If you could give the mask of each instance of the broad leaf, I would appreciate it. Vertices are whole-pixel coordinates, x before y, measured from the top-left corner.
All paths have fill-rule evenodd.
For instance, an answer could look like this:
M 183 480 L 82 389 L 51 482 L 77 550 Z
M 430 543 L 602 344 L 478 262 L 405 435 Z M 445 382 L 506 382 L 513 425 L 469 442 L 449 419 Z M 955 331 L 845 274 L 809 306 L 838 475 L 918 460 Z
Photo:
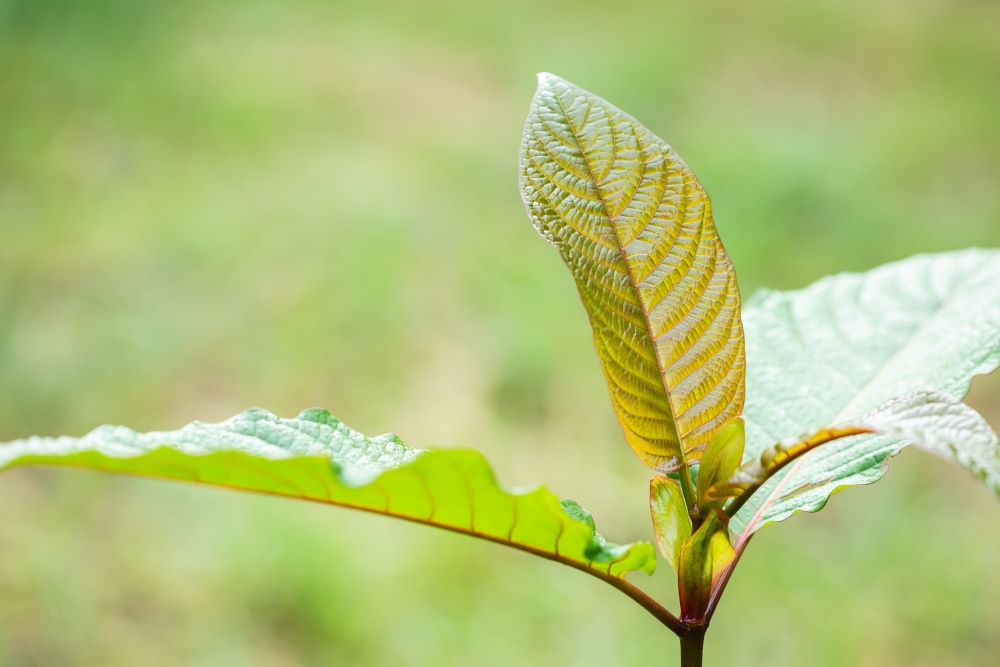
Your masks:
M 876 411 L 860 420 L 860 424 L 894 437 L 900 442 L 908 443 L 965 468 L 1000 497 L 1000 439 L 981 415 L 966 404 L 956 401 L 943 392 L 918 392 L 891 400 Z
M 657 476 L 650 480 L 650 510 L 657 546 L 674 570 L 678 571 L 678 563 L 681 546 L 691 535 L 692 523 L 678 482 L 667 477 Z
M 218 424 L 193 423 L 175 432 L 138 433 L 123 427 L 103 426 L 80 438 L 32 438 L 0 445 L 0 468 L 34 464 L 49 464 L 187 481 L 333 504 L 401 518 L 497 542 L 581 569 L 621 578 L 634 569 L 652 573 L 656 561 L 649 543 L 617 545 L 606 542 L 595 530 L 592 518 L 574 502 L 560 500 L 546 489 L 513 490 L 500 487 L 483 455 L 470 450 L 420 450 L 407 447 L 394 434 L 369 438 L 351 429 L 322 409 L 305 410 L 296 419 L 282 419 L 257 408 Z
M 919 390 L 936 390 L 958 401 L 964 396 L 974 375 L 992 371 L 1000 361 L 1000 250 L 975 250 L 918 256 L 861 274 L 844 274 L 827 278 L 805 289 L 792 292 L 764 292 L 752 298 L 744 310 L 748 352 L 747 446 L 744 460 L 754 459 L 776 442 L 835 424 L 852 422 L 892 398 Z M 891 435 L 873 434 L 827 444 L 804 456 L 771 478 L 734 518 L 731 526 L 745 537 L 766 524 L 784 519 L 798 511 L 818 511 L 834 491 L 845 486 L 872 483 L 884 475 L 884 462 L 904 444 Z
M 778 443 L 767 449 L 756 459 L 749 461 L 726 480 L 712 486 L 708 492 L 710 498 L 716 500 L 732 497 L 738 499 L 753 493 L 780 469 L 816 448 L 839 439 L 877 432 L 893 436 L 902 444 L 911 444 L 964 467 L 1000 496 L 1000 443 L 996 434 L 975 410 L 943 393 L 934 391 L 923 391 L 892 399 L 872 413 L 847 424 L 824 429 L 798 441 Z M 843 450 L 850 455 L 850 447 Z
M 632 118 L 604 100 L 551 74 L 541 74 L 525 127 L 521 151 L 521 191 L 529 216 L 537 230 L 558 249 L 573 275 L 593 329 L 595 343 L 616 413 L 631 447 L 647 465 L 667 472 L 697 460 L 716 432 L 743 409 L 745 368 L 739 297 L 734 271 L 714 226 L 709 198 L 697 179 L 672 148 Z

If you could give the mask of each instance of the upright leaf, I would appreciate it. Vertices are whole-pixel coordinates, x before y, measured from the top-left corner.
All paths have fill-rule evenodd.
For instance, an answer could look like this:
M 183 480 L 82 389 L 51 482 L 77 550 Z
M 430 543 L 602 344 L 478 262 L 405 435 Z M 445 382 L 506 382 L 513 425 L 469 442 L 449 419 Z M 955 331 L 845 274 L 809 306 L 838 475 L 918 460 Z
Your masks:
M 731 421 L 717 433 L 705 451 L 698 470 L 697 491 L 697 505 L 702 516 L 709 510 L 722 505 L 720 500 L 709 496 L 708 492 L 716 483 L 729 479 L 740 465 L 745 445 L 745 426 L 742 417 Z
M 751 299 L 744 310 L 748 350 L 747 461 L 757 457 L 775 442 L 836 424 L 852 422 L 894 397 L 918 390 L 936 390 L 957 401 L 965 395 L 973 375 L 993 371 L 1000 360 L 1000 250 L 970 250 L 932 255 L 921 255 L 861 274 L 844 274 L 826 278 L 803 290 L 791 292 L 764 292 Z M 875 434 L 829 443 L 804 456 L 768 480 L 733 519 L 731 526 L 744 535 L 799 511 L 818 511 L 840 487 L 874 482 L 884 474 L 884 461 L 903 445 L 898 436 Z
M 658 476 L 650 480 L 650 512 L 656 540 L 659 549 L 675 571 L 679 571 L 678 564 L 680 550 L 682 546 L 691 535 L 692 523 L 680 488 L 677 482 L 666 477 Z
M 103 426 L 80 438 L 32 438 L 0 445 L 0 469 L 33 464 L 58 465 L 193 482 L 333 504 L 401 518 L 504 544 L 581 569 L 619 577 L 636 570 L 651 572 L 656 562 L 651 544 L 612 545 L 597 534 L 589 514 L 572 501 L 562 501 L 546 489 L 512 490 L 499 486 L 491 468 L 481 454 L 470 450 L 420 450 L 407 447 L 393 434 L 369 438 L 351 429 L 322 409 L 305 410 L 296 419 L 282 419 L 256 408 L 218 424 L 193 423 L 175 432 L 138 433 L 123 427 Z
M 630 446 L 646 464 L 666 472 L 700 458 L 702 450 L 723 425 L 742 411 L 744 395 L 744 345 L 735 272 L 714 227 L 709 198 L 697 179 L 672 148 L 632 118 L 604 100 L 552 74 L 541 74 L 525 127 L 521 151 L 521 191 L 529 216 L 537 230 L 558 249 L 571 271 L 592 325 L 595 343 L 616 412 Z

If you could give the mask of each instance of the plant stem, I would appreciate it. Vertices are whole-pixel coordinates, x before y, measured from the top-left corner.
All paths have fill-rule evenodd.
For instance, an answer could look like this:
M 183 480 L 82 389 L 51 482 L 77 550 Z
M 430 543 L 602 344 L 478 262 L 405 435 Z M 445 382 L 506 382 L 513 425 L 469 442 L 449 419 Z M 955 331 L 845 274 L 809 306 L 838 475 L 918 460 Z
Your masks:
M 681 662 L 681 667 L 702 667 L 702 662 L 704 639 L 706 627 L 695 627 L 690 633 L 680 636 Z
M 691 513 L 695 505 L 694 491 L 692 486 L 690 469 L 687 465 L 683 465 L 678 472 L 679 481 L 683 497 L 689 513 Z

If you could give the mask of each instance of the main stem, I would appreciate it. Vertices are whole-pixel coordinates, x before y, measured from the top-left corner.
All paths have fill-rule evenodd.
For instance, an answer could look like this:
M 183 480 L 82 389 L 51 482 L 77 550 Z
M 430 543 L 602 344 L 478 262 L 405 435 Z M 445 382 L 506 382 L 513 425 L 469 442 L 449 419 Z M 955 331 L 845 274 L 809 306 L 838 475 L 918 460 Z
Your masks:
M 705 628 L 693 628 L 691 632 L 680 636 L 681 667 L 702 667 L 702 662 Z
M 685 463 L 679 470 L 679 482 L 683 497 L 689 513 L 694 509 L 695 503 L 694 492 L 691 477 L 690 467 Z

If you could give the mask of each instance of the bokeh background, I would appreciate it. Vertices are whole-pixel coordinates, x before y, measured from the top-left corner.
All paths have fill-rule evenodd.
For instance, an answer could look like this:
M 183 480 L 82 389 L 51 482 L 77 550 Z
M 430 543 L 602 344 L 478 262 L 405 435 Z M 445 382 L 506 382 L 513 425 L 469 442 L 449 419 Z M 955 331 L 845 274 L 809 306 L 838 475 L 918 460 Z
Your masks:
M 189 0 L 152 4 L 123 0 L 0 0 L 0 441 L 32 434 L 78 434 L 106 422 L 163 430 L 197 419 L 219 420 L 255 404 L 286 416 L 320 404 L 367 434 L 396 431 L 414 446 L 474 446 L 486 452 L 507 484 L 543 483 L 590 508 L 611 540 L 649 538 L 644 469 L 621 442 L 570 276 L 525 219 L 516 189 L 516 153 L 536 71 L 551 70 L 614 101 L 675 145 L 712 193 L 718 224 L 748 294 L 760 286 L 796 288 L 830 272 L 863 269 L 918 252 L 1000 245 L 1000 4 L 990 0 L 686 2 L 470 0 L 293 2 Z M 0 664 L 9 666 L 578 665 L 676 665 L 676 640 L 619 593 L 574 571 L 467 538 L 347 511 L 180 485 L 68 471 L 21 469 L 0 477 Z M 962 471 L 906 451 L 879 485 L 840 493 L 819 515 L 803 515 L 761 532 L 741 564 L 708 636 L 708 664 L 788 666 L 996 665 L 1000 651 L 1000 505 Z M 970 401 L 1000 427 L 1000 380 L 977 379 Z M 642 585 L 672 600 L 669 567 Z

